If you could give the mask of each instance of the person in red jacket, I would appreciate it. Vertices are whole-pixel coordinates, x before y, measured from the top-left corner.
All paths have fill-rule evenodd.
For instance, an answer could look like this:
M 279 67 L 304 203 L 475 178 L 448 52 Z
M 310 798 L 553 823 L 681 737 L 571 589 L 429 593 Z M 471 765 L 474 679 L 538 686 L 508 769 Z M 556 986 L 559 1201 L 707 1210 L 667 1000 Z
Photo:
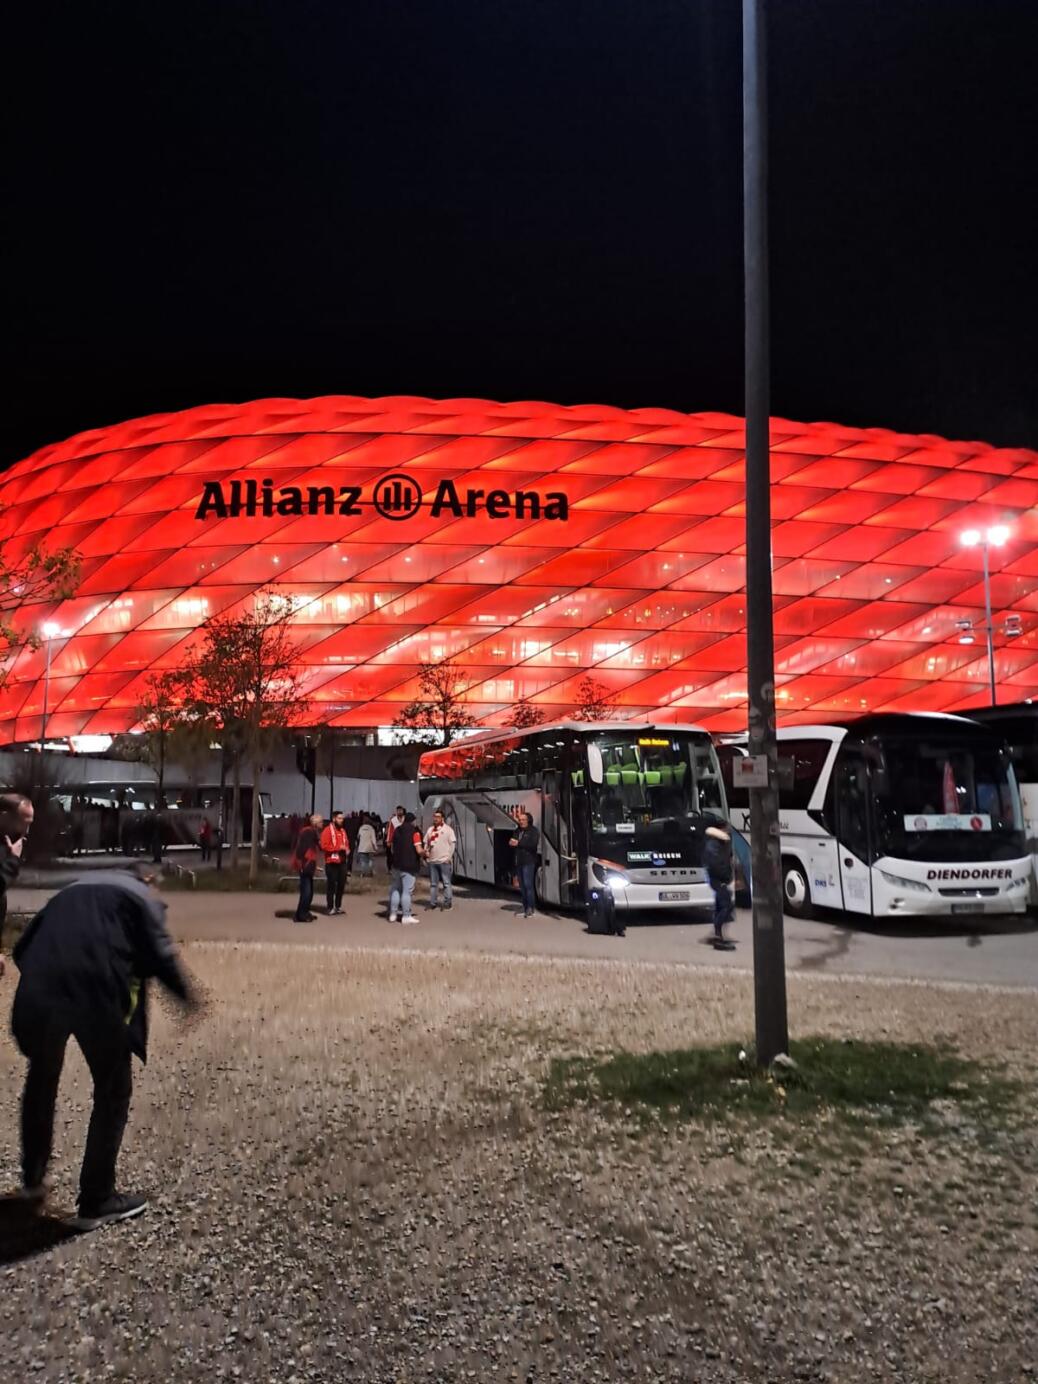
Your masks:
M 329 824 L 324 829 L 320 838 L 320 846 L 324 855 L 327 886 L 327 911 L 329 915 L 343 915 L 342 901 L 350 852 L 350 847 L 342 810 L 334 810 Z
M 308 923 L 316 920 L 316 916 L 310 912 L 314 890 L 314 885 L 323 817 L 316 813 L 309 817 L 297 836 L 293 850 L 291 868 L 299 873 L 299 897 L 294 922 L 299 923 Z

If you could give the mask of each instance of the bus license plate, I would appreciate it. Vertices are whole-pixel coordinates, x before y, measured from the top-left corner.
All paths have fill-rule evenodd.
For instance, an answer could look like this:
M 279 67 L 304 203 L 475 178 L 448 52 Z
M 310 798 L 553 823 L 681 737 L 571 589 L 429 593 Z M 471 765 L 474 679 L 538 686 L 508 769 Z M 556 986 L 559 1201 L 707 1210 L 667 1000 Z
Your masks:
M 690 898 L 690 891 L 659 891 L 659 901 L 687 902 Z
M 951 908 L 952 914 L 969 914 L 984 910 L 982 904 L 964 903 L 952 903 Z

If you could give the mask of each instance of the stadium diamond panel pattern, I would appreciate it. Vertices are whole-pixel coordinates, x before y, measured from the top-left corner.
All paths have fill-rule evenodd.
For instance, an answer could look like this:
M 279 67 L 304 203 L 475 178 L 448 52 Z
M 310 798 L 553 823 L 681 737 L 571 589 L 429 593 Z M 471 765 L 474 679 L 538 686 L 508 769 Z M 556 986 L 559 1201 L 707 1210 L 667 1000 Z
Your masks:
M 465 668 L 469 711 L 485 725 L 507 724 L 513 704 L 526 698 L 551 718 L 572 713 L 577 685 L 589 670 L 614 700 L 617 715 L 737 729 L 746 724 L 743 420 L 725 415 L 473 400 L 327 398 L 198 408 L 92 431 L 39 451 L 0 476 L 0 541 L 12 559 L 37 543 L 75 547 L 83 558 L 80 586 L 72 600 L 20 610 L 23 625 L 55 621 L 63 632 L 51 645 L 49 735 L 128 731 L 149 673 L 177 666 L 209 615 L 246 608 L 266 583 L 290 595 L 308 706 L 300 721 L 357 727 L 389 724 L 416 693 L 421 665 L 452 656 Z M 988 702 L 981 555 L 958 541 L 964 528 L 1008 523 L 1012 541 L 991 555 L 999 695 L 1006 702 L 1038 695 L 1038 452 L 773 418 L 771 457 L 777 706 L 786 724 L 879 710 L 961 710 Z M 357 514 L 195 518 L 205 484 L 269 479 L 277 486 L 360 486 Z M 444 478 L 458 488 L 566 495 L 568 519 L 431 515 L 431 498 Z M 0 688 L 0 740 L 29 741 L 42 730 L 45 655 L 43 649 L 21 651 Z M 423 493 L 419 513 L 404 521 L 379 514 L 371 501 L 378 481 L 391 472 L 410 476 Z M 1018 615 L 1022 633 L 1009 641 L 1002 632 L 1007 614 Z M 961 621 L 973 621 L 974 643 L 962 643 Z

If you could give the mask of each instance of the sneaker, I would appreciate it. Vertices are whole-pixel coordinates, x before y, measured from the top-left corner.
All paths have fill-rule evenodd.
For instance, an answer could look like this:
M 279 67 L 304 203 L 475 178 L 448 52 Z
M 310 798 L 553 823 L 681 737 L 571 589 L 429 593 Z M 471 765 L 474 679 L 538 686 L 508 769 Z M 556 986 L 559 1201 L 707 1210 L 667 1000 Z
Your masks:
M 80 1203 L 78 1216 L 73 1219 L 76 1228 L 86 1231 L 92 1230 L 104 1224 L 130 1219 L 140 1215 L 147 1207 L 148 1203 L 145 1197 L 115 1193 L 98 1204 Z
M 416 925 L 420 922 L 417 918 L 411 915 L 407 915 L 402 918 L 402 924 L 406 926 L 412 925 Z
M 452 909 L 453 905 L 453 901 L 449 901 L 443 906 L 448 910 Z
M 388 923 L 398 923 L 399 919 L 398 915 L 390 914 L 388 917 Z
M 736 944 L 728 939 L 720 938 L 714 938 L 713 945 L 716 950 L 731 951 L 736 949 Z

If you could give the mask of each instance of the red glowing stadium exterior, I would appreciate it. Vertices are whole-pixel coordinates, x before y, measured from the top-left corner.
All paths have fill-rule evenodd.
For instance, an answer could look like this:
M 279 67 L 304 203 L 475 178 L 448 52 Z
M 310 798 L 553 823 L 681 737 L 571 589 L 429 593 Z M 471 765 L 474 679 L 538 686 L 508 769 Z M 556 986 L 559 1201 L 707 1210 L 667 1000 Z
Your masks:
M 50 649 L 49 736 L 130 730 L 147 675 L 181 661 L 207 616 L 247 606 L 257 588 L 272 582 L 292 596 L 308 705 L 300 721 L 358 728 L 390 724 L 416 691 L 421 664 L 454 656 L 466 671 L 470 712 L 485 724 L 507 724 L 514 703 L 527 698 L 552 719 L 572 713 L 577 683 L 589 669 L 615 700 L 616 715 L 738 729 L 745 725 L 744 474 L 742 420 L 727 415 L 471 400 L 332 397 L 198 408 L 94 430 L 41 450 L 0 476 L 0 540 L 11 558 L 39 543 L 78 550 L 83 574 L 74 599 L 19 611 L 23 625 L 57 622 L 63 632 Z M 1038 453 L 923 436 L 772 420 L 772 493 L 777 699 L 785 722 L 823 720 L 867 710 L 958 710 L 987 703 L 980 551 L 960 546 L 963 528 L 1006 523 L 1012 540 L 996 554 L 992 586 L 996 626 L 1015 613 L 1023 632 L 996 652 L 1000 695 L 1014 702 L 1038 693 Z M 26 649 L 16 658 L 0 691 L 0 742 L 26 742 L 40 735 L 45 651 Z M 963 620 L 974 621 L 977 642 L 961 644 Z

